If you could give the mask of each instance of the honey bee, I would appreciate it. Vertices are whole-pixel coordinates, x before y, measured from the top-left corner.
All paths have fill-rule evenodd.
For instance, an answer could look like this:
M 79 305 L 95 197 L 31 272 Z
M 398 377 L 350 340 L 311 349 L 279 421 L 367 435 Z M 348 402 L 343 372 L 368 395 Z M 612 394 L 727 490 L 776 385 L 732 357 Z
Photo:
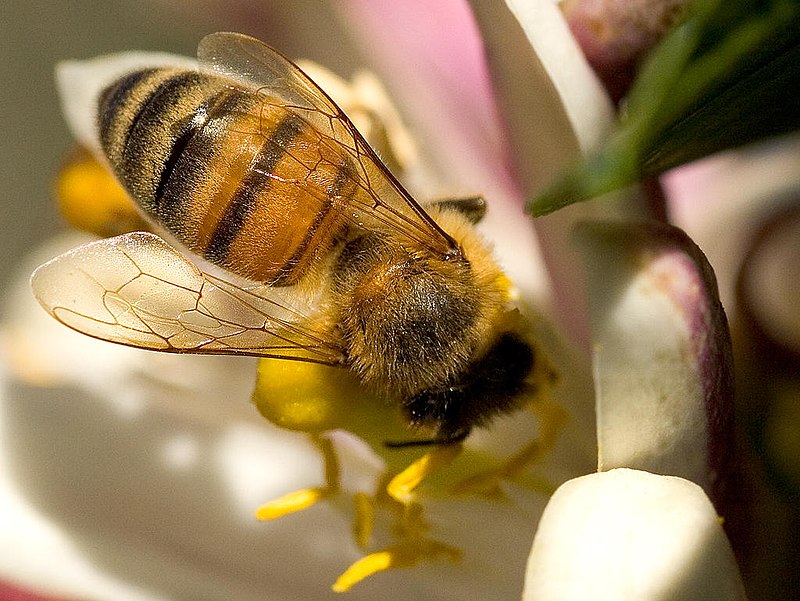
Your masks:
M 82 246 L 40 267 L 31 278 L 39 302 L 59 321 L 94 338 L 164 352 L 245 355 L 314 362 L 350 370 L 364 386 L 400 409 L 408 425 L 425 433 L 429 444 L 455 443 L 496 416 L 519 408 L 533 385 L 535 371 L 545 364 L 510 300 L 508 281 L 474 226 L 485 210 L 481 199 L 451 200 L 419 205 L 391 173 L 337 105 L 300 68 L 268 45 L 238 33 L 215 33 L 200 41 L 199 68 L 145 68 L 126 73 L 96 98 L 97 135 L 109 166 L 155 229 L 187 250 L 178 251 L 154 233 L 135 232 Z M 204 261 L 221 268 L 222 276 L 196 266 Z

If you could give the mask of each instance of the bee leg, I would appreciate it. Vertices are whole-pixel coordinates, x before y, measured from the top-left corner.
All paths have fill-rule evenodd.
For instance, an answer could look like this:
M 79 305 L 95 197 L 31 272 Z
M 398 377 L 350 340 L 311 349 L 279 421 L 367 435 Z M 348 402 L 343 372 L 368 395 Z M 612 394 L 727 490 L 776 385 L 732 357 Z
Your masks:
M 321 500 L 332 497 L 339 492 L 340 470 L 338 458 L 333 444 L 329 439 L 312 433 L 311 438 L 321 451 L 324 462 L 325 486 L 315 487 L 294 491 L 271 501 L 263 505 L 256 510 L 256 517 L 260 520 L 272 520 L 309 508 Z
M 481 472 L 467 478 L 456 484 L 450 491 L 454 494 L 479 494 L 489 497 L 502 497 L 503 493 L 500 485 L 502 481 L 514 479 L 528 467 L 552 451 L 567 420 L 567 413 L 561 406 L 549 400 L 540 399 L 530 405 L 530 409 L 539 417 L 540 429 L 539 436 L 504 461 L 499 467 Z M 534 486 L 548 493 L 554 492 L 546 483 L 536 482 Z
M 445 209 L 457 211 L 466 217 L 471 223 L 476 224 L 482 220 L 486 212 L 486 200 L 481 196 L 474 196 L 470 197 L 450 198 L 433 201 L 430 206 L 440 207 Z
M 429 541 L 424 537 L 429 527 L 423 516 L 423 508 L 415 499 L 414 490 L 427 478 L 450 465 L 463 451 L 463 444 L 455 443 L 437 447 L 434 451 L 427 453 L 389 480 L 384 489 L 389 501 L 394 504 L 398 514 L 398 519 L 395 529 L 400 538 L 415 544 L 421 541 Z

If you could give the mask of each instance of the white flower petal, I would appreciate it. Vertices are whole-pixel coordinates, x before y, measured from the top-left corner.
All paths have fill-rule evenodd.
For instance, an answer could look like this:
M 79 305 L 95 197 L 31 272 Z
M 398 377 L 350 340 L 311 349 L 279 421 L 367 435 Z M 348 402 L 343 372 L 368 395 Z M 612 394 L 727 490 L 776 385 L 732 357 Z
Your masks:
M 0 539 L 0 578 L 39 592 L 69 598 L 103 601 L 110 599 L 121 601 L 160 601 L 166 597 L 109 574 L 85 553 L 70 534 L 31 505 L 23 495 L 13 477 L 7 453 L 1 453 L 0 458 Z M 10 424 L 5 415 L 8 409 L 6 384 L 4 373 L 0 378 L 0 429 L 6 431 Z
M 703 486 L 716 502 L 731 464 L 732 408 L 733 399 L 731 346 L 725 315 L 718 298 L 713 272 L 699 249 L 680 230 L 659 224 L 594 223 L 581 227 L 579 240 L 586 267 L 591 307 L 598 428 L 599 468 L 630 467 L 685 477 Z
M 605 137 L 614 119 L 614 108 L 602 85 L 587 62 L 577 42 L 573 37 L 557 3 L 552 0 L 506 0 L 506 4 L 516 17 L 557 94 L 561 104 L 552 107 L 553 117 L 567 117 L 579 149 L 583 152 L 593 150 Z M 538 106 L 537 119 L 547 120 L 551 115 L 542 115 Z
M 614 119 L 613 105 L 576 43 L 558 6 L 553 0 L 482 2 L 470 2 L 481 31 L 494 92 L 493 97 L 501 115 L 507 161 L 514 174 L 522 203 L 549 184 L 562 170 L 601 142 L 609 131 Z M 552 284 L 554 300 L 552 309 L 563 331 L 581 346 L 588 344 L 584 290 L 578 276 L 580 270 L 576 259 L 568 250 L 572 227 L 576 220 L 600 212 L 610 216 L 619 208 L 607 198 L 600 207 L 595 203 L 581 203 L 535 221 L 535 226 Z
M 559 171 L 578 158 L 580 153 L 593 149 L 606 137 L 614 117 L 614 106 L 585 59 L 558 6 L 553 0 L 507 0 L 505 8 L 501 3 L 472 2 L 472 6 L 481 27 L 499 107 L 505 121 L 512 154 L 510 158 L 517 166 L 517 175 L 526 194 L 530 195 L 546 186 Z
M 545 510 L 536 535 L 528 564 L 523 601 L 582 601 L 589 599 L 596 601 L 652 601 L 658 599 L 680 599 L 684 601 L 744 601 L 746 597 L 733 553 L 712 505 L 700 487 L 684 479 L 625 469 L 619 469 L 570 480 L 556 491 Z

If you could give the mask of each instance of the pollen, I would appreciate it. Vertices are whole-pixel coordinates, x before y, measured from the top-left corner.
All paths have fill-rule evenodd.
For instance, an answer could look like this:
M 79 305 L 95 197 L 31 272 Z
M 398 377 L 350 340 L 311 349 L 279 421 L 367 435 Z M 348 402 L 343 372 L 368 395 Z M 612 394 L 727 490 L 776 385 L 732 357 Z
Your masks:
M 345 370 L 310 363 L 263 359 L 259 363 L 257 382 L 253 397 L 253 401 L 262 416 L 281 428 L 311 433 L 329 430 L 339 427 L 342 415 L 347 415 L 347 405 L 351 403 L 353 397 L 347 394 L 351 389 L 344 380 L 350 376 Z
M 103 237 L 111 236 L 136 230 L 147 229 L 147 225 L 140 215 L 131 199 L 108 168 L 99 162 L 86 150 L 77 149 L 61 168 L 56 181 L 55 191 L 60 211 L 66 220 L 74 227 Z

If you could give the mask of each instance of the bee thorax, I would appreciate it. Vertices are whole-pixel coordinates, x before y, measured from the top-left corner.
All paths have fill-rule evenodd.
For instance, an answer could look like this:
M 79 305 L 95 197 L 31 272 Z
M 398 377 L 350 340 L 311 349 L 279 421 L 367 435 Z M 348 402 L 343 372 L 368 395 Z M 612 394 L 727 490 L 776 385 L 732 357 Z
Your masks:
M 398 244 L 388 242 L 379 235 L 372 234 L 350 242 L 343 251 L 339 261 L 335 289 L 341 296 L 341 328 L 351 367 L 365 383 L 396 397 L 405 398 L 455 377 L 469 363 L 480 338 L 480 300 L 472 283 L 472 275 L 468 261 L 446 261 L 428 255 L 413 254 Z

